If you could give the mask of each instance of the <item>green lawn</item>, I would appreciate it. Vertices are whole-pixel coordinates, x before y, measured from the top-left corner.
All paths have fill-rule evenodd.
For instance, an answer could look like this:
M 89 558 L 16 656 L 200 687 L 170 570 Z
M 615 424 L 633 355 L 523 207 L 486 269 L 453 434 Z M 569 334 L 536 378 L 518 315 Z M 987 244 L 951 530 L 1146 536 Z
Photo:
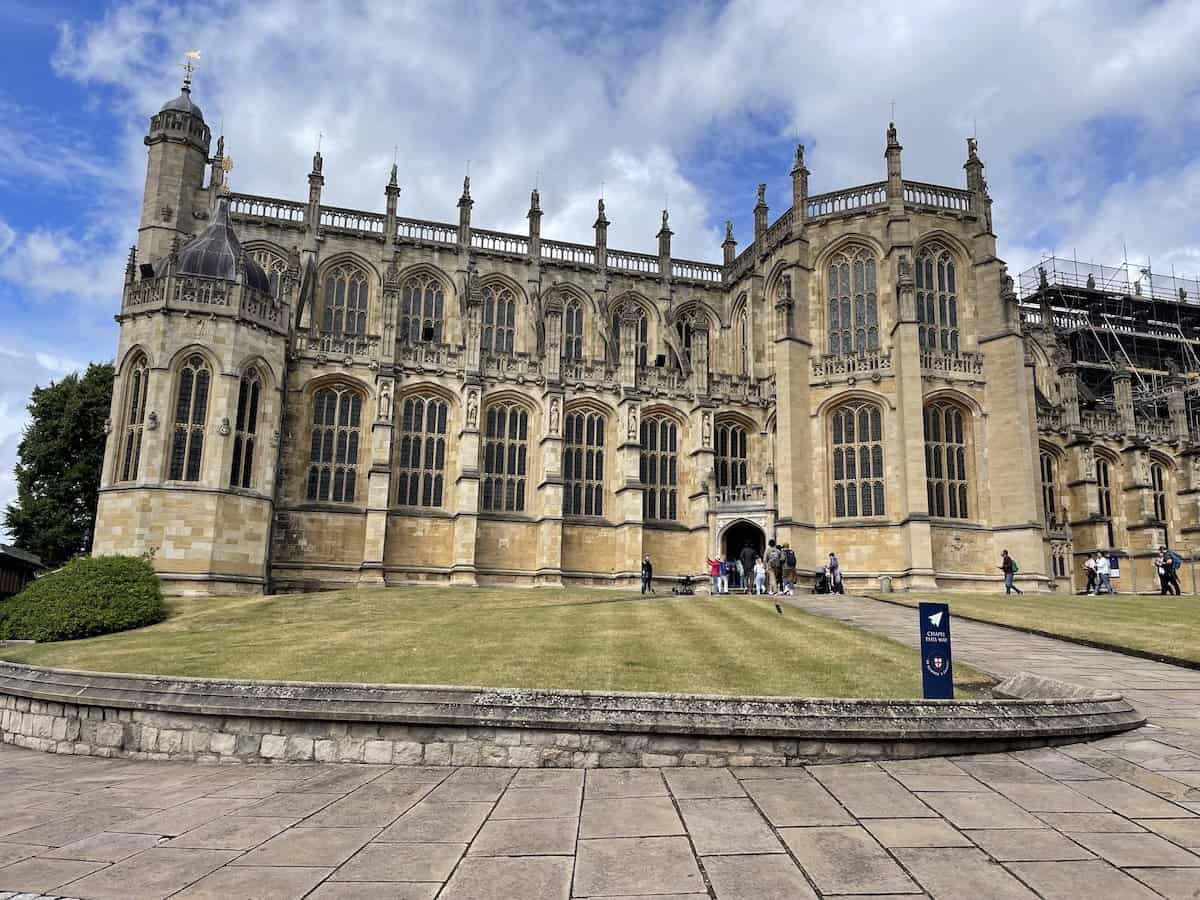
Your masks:
M 1037 629 L 1045 632 L 1200 662 L 1200 599 L 1194 596 L 1124 595 L 1089 596 L 1030 593 L 1024 595 L 943 593 L 926 595 L 890 594 L 883 598 L 915 606 L 920 601 L 947 602 L 953 612 L 996 623 Z
M 40 665 L 117 672 L 313 681 L 448 684 L 582 689 L 816 696 L 911 697 L 920 694 L 919 663 L 916 650 L 789 607 L 781 617 L 767 600 L 744 597 L 643 598 L 609 590 L 408 588 L 283 596 L 172 601 L 168 621 L 140 630 L 85 640 L 0 650 L 0 657 Z M 983 682 L 985 677 L 963 666 L 955 674 L 963 681 Z

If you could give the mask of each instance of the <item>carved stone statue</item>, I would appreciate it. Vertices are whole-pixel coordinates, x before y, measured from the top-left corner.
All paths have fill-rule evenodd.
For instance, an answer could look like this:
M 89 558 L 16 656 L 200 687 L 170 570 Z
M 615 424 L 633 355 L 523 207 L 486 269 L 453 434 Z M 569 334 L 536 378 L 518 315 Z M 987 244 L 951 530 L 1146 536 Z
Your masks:
M 968 158 L 972 160 L 976 159 L 978 147 L 977 140 L 973 137 L 969 137 L 966 139 L 968 148 Z
M 218 428 L 218 433 L 221 437 L 230 435 L 231 430 L 231 425 L 228 417 L 223 417 Z
M 157 430 L 159 422 L 159 418 L 157 412 L 152 410 L 148 413 L 147 418 L 146 429 L 152 431 Z
M 380 388 L 377 421 L 390 421 L 392 413 L 392 384 L 386 381 L 381 384 Z
M 1094 480 L 1096 477 L 1096 465 L 1094 452 L 1091 446 L 1083 446 L 1080 452 L 1080 466 L 1081 476 L 1087 480 Z
M 559 424 L 560 414 L 559 399 L 555 396 L 550 402 L 549 425 L 549 433 L 555 435 L 559 433 Z
M 473 390 L 468 393 L 466 413 L 466 427 L 471 429 L 478 427 L 478 410 L 479 396 L 477 391 Z
M 103 432 L 106 436 L 112 433 L 113 427 L 113 422 L 111 417 L 105 420 L 103 428 Z
M 900 253 L 898 260 L 898 275 L 900 279 L 906 279 L 910 277 L 911 273 L 911 269 L 909 260 L 906 254 Z
M 712 445 L 712 415 L 707 411 L 702 414 L 702 436 L 703 446 L 708 447 Z
M 631 441 L 636 441 L 639 437 L 638 411 L 636 406 L 631 406 L 629 409 L 628 418 L 627 439 Z
M 792 297 L 792 284 L 790 274 L 785 274 L 780 277 L 778 296 L 778 300 L 790 300 Z
M 765 194 L 767 185 L 764 183 L 760 183 L 757 187 L 756 205 L 765 205 Z

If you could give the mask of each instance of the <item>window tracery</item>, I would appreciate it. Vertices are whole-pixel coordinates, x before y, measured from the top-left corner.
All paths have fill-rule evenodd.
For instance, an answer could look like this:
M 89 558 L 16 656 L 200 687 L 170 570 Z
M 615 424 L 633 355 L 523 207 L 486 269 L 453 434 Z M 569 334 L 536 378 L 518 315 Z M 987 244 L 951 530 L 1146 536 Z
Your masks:
M 449 404 L 440 398 L 423 396 L 410 396 L 405 399 L 401 409 L 400 438 L 398 445 L 397 506 L 435 508 L 443 506 Z
M 139 354 L 131 364 L 127 380 L 126 416 L 123 429 L 121 449 L 118 454 L 119 468 L 119 481 L 133 481 L 137 479 L 140 465 L 140 454 L 145 422 L 149 374 L 148 362 L 144 354 Z
M 879 405 L 868 402 L 846 404 L 835 409 L 830 417 L 832 452 L 833 513 L 835 518 L 852 518 L 862 516 L 880 516 L 886 514 L 882 426 L 882 415 Z
M 643 497 L 643 517 L 647 520 L 676 520 L 678 516 L 677 492 L 678 488 L 678 427 L 674 421 L 662 416 L 651 416 L 642 419 L 640 433 L 640 480 L 644 486 Z
M 417 274 L 409 277 L 402 286 L 399 337 L 403 344 L 414 345 L 421 343 L 441 344 L 443 340 L 444 292 L 440 280 L 428 274 Z
M 635 365 L 645 368 L 648 364 L 648 318 L 644 309 L 637 305 L 632 306 L 635 317 L 634 333 L 635 341 Z M 620 360 L 621 319 L 628 306 L 622 305 L 615 310 L 612 315 L 612 330 L 616 347 L 616 358 Z
M 314 396 L 310 459 L 307 489 L 307 496 L 310 501 L 328 501 L 340 503 L 351 503 L 355 501 L 360 438 L 362 398 L 358 392 L 347 385 L 320 389 Z
M 483 511 L 524 512 L 527 474 L 528 428 L 529 413 L 525 408 L 513 403 L 501 403 L 490 406 L 486 414 L 484 445 L 483 480 L 481 498 Z
M 738 488 L 748 483 L 748 438 L 746 428 L 739 424 L 730 422 L 719 422 L 716 428 L 715 462 L 718 488 Z
M 369 288 L 366 275 L 362 270 L 350 265 L 340 265 L 328 272 L 325 277 L 324 302 L 321 335 L 333 342 L 360 342 L 366 339 Z
M 959 337 L 956 268 L 953 256 L 944 248 L 932 247 L 921 251 L 917 257 L 915 279 L 919 342 L 920 349 L 924 351 L 939 351 L 945 353 L 959 353 Z
M 514 350 L 514 343 L 516 327 L 516 297 L 510 289 L 501 285 L 488 285 L 483 288 L 483 316 L 481 345 L 482 351 L 511 354 Z
M 961 408 L 950 402 L 936 402 L 926 407 L 924 415 L 924 430 L 928 503 L 930 516 L 969 519 L 967 453 L 968 435 L 966 418 Z
M 605 432 L 608 418 L 600 412 L 572 412 L 567 414 L 565 421 L 564 486 L 564 514 L 579 516 L 602 516 L 604 511 Z
M 257 368 L 252 368 L 240 378 L 233 438 L 233 452 L 230 475 L 230 486 L 237 488 L 250 489 L 253 485 L 254 463 L 259 407 L 262 388 L 262 380 Z
M 879 335 L 876 261 L 873 254 L 865 248 L 853 248 L 837 253 L 830 261 L 828 273 L 828 313 L 829 353 L 836 355 L 846 355 L 877 350 L 879 346 Z
M 583 303 L 576 298 L 568 301 L 564 310 L 562 326 L 563 330 L 562 353 L 564 362 L 570 363 L 584 361 L 584 312 Z
M 196 481 L 200 480 L 211 373 L 206 359 L 198 353 L 188 356 L 180 369 L 176 402 L 169 478 L 173 480 Z

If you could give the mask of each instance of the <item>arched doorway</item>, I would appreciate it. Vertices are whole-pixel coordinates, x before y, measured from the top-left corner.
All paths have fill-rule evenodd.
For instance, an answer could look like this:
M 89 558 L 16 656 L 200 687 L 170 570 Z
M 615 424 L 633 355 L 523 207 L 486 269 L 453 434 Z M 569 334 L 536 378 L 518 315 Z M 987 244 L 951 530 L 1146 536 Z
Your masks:
M 759 556 L 765 555 L 766 539 L 764 532 L 760 527 L 748 521 L 743 520 L 732 524 L 723 532 L 722 551 L 725 559 L 731 559 L 736 558 L 747 544 L 752 547 Z

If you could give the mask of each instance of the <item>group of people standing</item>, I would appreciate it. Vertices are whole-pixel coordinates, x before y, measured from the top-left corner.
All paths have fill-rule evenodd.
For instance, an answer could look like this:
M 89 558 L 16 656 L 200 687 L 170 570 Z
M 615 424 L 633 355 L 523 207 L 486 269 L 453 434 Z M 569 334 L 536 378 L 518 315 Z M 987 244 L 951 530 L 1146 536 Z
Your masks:
M 1084 566 L 1087 580 L 1086 589 L 1086 595 L 1091 596 L 1104 593 L 1114 594 L 1111 578 L 1111 563 L 1108 557 L 1099 551 L 1096 552 L 1085 560 Z
M 769 541 L 765 557 L 759 554 L 753 545 L 746 543 L 738 554 L 730 559 L 708 558 L 706 563 L 711 580 L 713 594 L 727 594 L 735 590 L 750 594 L 793 594 L 795 585 L 796 557 L 794 550 L 787 544 L 778 544 L 773 539 Z

